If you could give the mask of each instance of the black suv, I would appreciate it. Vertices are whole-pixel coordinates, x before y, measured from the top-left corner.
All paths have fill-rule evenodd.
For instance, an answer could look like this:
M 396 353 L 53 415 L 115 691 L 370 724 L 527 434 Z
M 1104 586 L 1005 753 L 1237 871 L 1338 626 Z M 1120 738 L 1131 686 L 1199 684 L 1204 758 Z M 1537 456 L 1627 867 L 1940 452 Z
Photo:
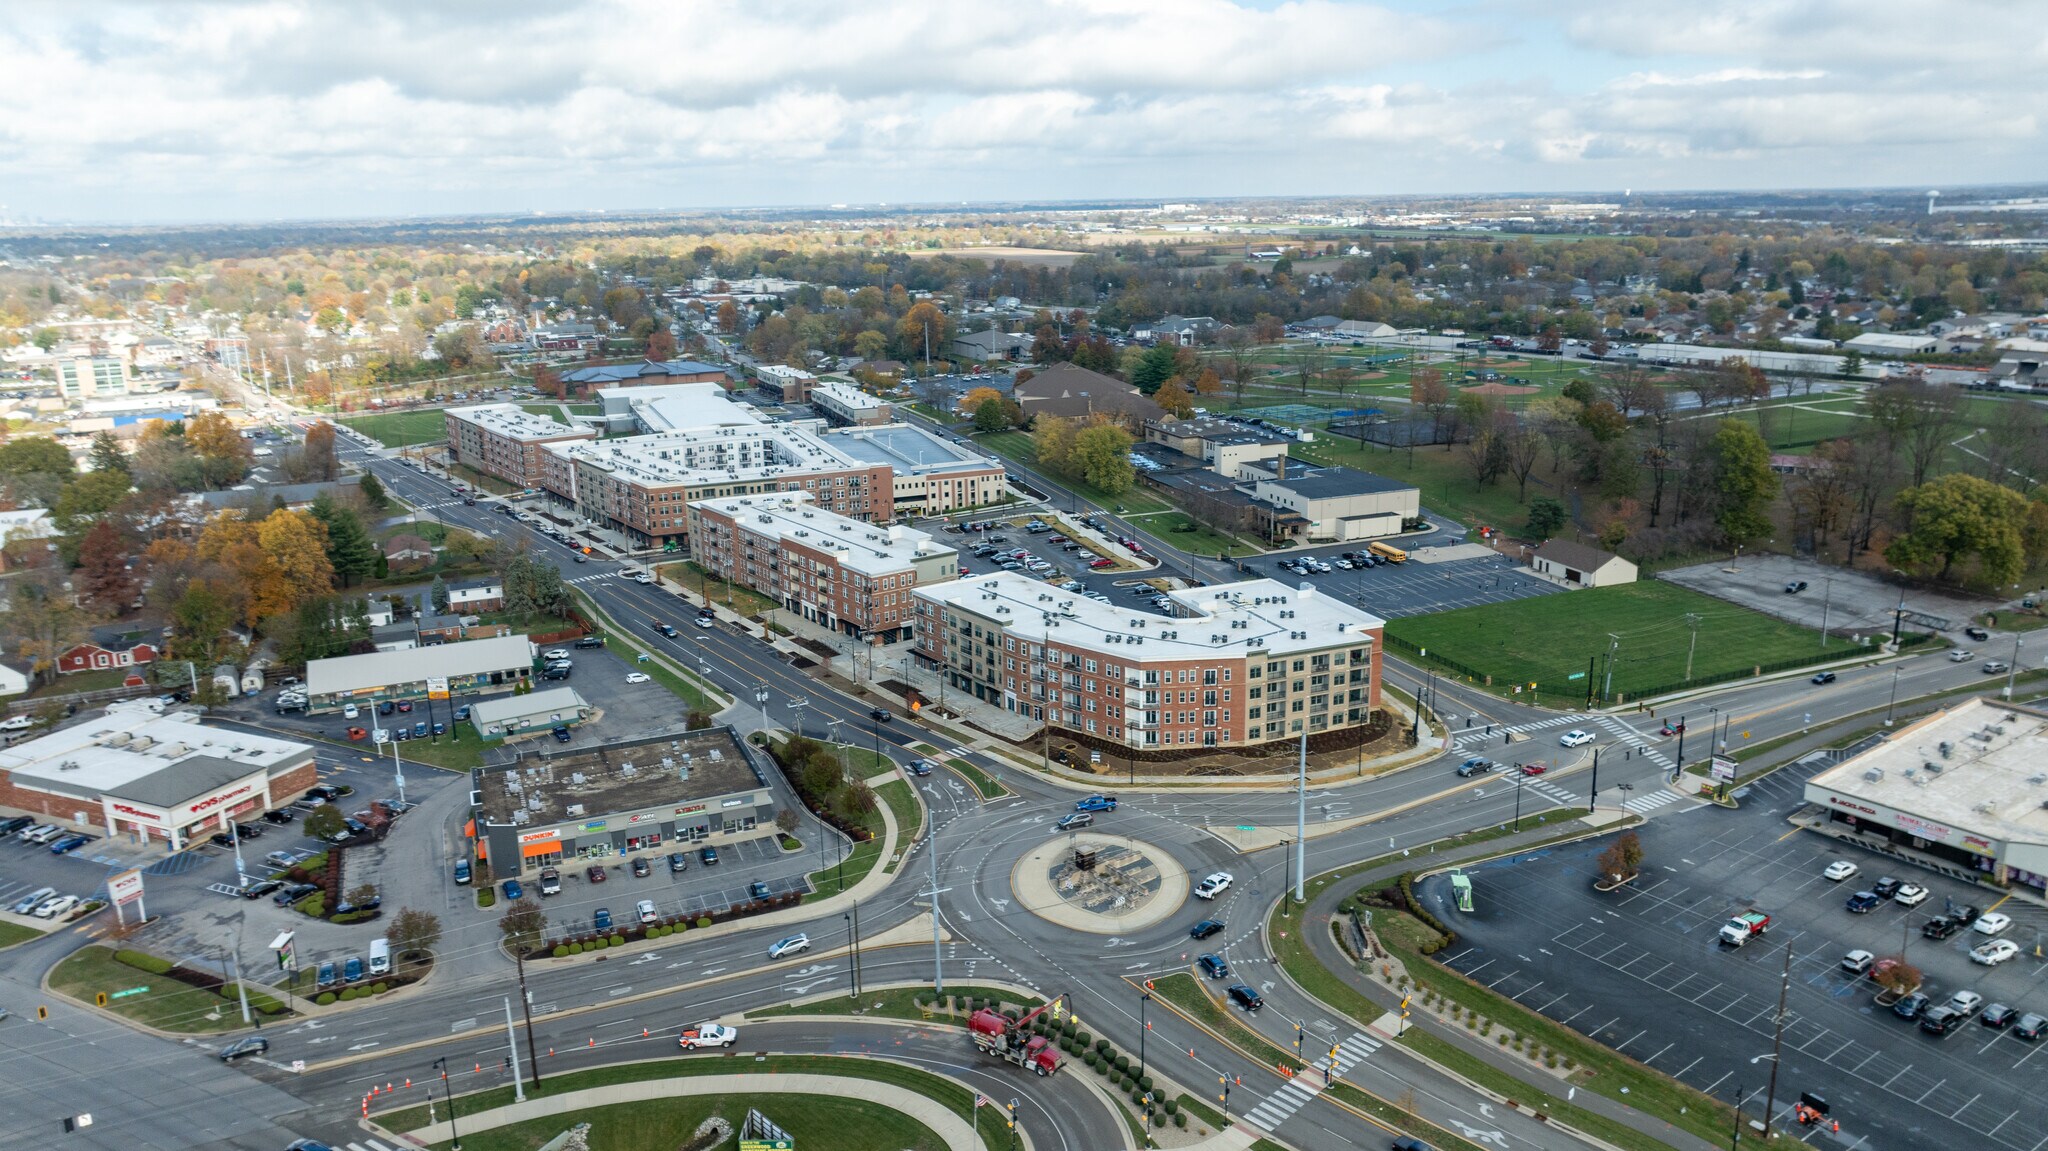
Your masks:
M 1890 876 L 1879 877 L 1871 890 L 1882 899 L 1892 899 L 1902 885 L 1902 881 Z
M 1939 1006 L 1925 1011 L 1921 1016 L 1919 1022 L 1920 1029 L 1931 1034 L 1946 1035 L 1958 1028 L 1967 1018 L 1963 1013 L 1947 1006 Z
M 1951 938 L 1963 925 L 1950 916 L 1944 914 L 1932 918 L 1923 925 L 1922 933 L 1925 938 L 1938 940 Z
M 1235 984 L 1227 988 L 1227 993 L 1231 999 L 1249 1012 L 1259 1010 L 1263 1005 L 1263 999 L 1252 987 L 1242 984 Z
M 594 648 L 603 646 L 604 641 L 601 637 L 593 635 L 586 635 L 577 639 L 573 646 L 579 648 Z

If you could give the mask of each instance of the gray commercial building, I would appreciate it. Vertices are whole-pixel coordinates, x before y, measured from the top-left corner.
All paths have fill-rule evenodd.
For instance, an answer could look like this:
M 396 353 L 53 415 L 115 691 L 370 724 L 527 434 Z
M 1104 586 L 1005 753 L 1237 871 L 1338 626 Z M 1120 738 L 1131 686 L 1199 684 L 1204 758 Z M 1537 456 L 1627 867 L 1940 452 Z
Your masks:
M 524 635 L 511 635 L 418 648 L 384 651 L 309 661 L 306 680 L 310 711 L 319 712 L 339 708 L 348 703 L 375 703 L 384 700 L 441 698 L 451 695 L 481 694 L 512 687 L 533 674 L 534 646 Z
M 515 694 L 483 701 L 472 706 L 470 720 L 478 735 L 487 740 L 508 739 L 538 731 L 548 731 L 558 726 L 572 727 L 586 719 L 591 707 L 573 687 L 558 687 L 524 694 Z
M 543 749 L 511 765 L 476 768 L 472 773 L 472 846 L 499 879 L 526 875 L 543 867 L 661 853 L 776 834 L 775 819 L 781 801 L 772 782 L 777 771 L 764 754 L 746 746 L 728 726 L 549 754 Z

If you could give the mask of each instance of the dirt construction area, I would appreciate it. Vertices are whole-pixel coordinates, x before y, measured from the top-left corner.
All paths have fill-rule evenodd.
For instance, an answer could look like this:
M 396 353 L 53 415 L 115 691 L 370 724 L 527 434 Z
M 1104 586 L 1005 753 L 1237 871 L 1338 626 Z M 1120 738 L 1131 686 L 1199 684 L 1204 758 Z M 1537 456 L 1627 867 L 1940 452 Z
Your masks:
M 1839 636 L 1882 634 L 1889 639 L 1902 588 L 1870 574 L 1785 556 L 1759 555 L 1659 572 L 1659 578 L 1804 626 L 1820 629 L 1825 614 L 1828 631 Z M 1904 599 L 1904 631 L 1937 631 L 1958 642 L 1974 615 L 1996 608 L 1996 602 L 1906 587 Z M 1788 584 L 1807 583 L 1803 591 L 1787 592 Z

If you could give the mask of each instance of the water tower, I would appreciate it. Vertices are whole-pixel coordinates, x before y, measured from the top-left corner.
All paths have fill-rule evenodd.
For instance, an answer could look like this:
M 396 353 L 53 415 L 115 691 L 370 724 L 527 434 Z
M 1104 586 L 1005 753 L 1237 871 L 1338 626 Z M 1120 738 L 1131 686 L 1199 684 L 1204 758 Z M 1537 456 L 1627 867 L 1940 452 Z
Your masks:
M 1938 190 L 1931 190 L 1927 193 L 1928 203 L 1928 215 L 1932 216 L 1935 212 L 1936 201 L 1941 194 Z

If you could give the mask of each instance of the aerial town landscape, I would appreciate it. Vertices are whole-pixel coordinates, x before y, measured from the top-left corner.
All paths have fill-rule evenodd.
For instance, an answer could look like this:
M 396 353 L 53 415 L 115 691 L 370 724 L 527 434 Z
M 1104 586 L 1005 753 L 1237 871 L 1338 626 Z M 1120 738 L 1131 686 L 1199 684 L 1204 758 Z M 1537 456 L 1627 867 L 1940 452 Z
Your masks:
M 2037 21 L 2016 6 L 1741 2 L 1559 13 L 1338 3 L 965 4 L 954 10 L 590 2 L 496 9 L 172 2 L 21 11 L 0 33 L 14 75 L 0 239 L 0 1148 L 286 1151 L 1664 1151 L 2048 1147 L 2034 1081 L 2048 1036 L 2048 179 Z

